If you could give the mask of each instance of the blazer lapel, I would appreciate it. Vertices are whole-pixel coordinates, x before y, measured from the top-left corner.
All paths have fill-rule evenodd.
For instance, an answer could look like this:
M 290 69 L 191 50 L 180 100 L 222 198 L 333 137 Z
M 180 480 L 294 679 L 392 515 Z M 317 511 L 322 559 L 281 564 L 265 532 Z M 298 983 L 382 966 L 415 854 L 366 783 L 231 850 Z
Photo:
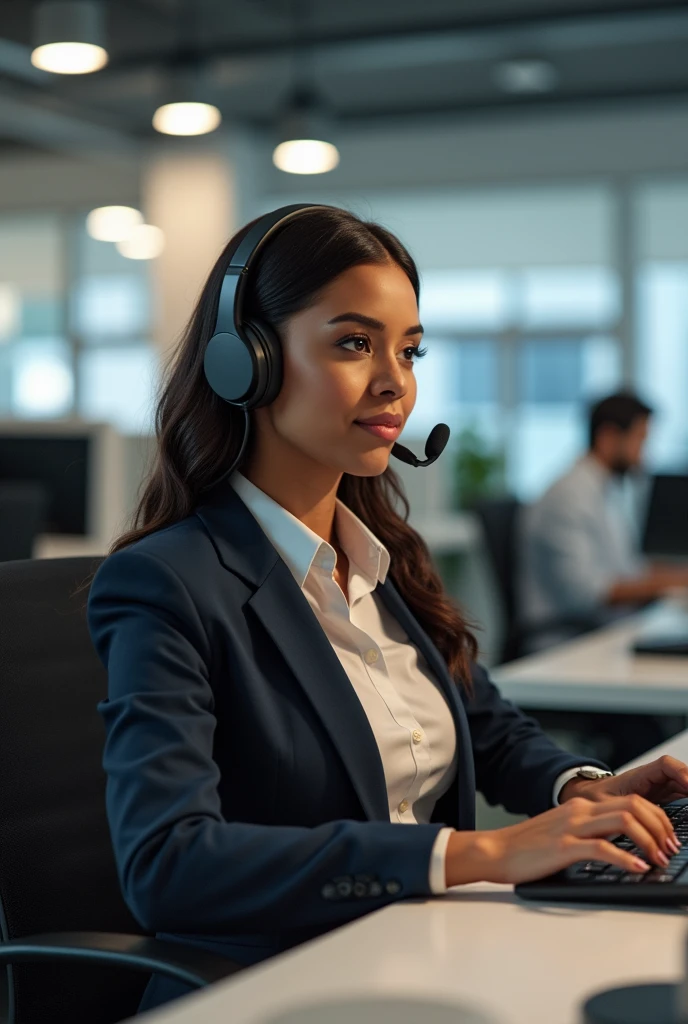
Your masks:
M 467 718 L 457 686 L 449 673 L 445 662 L 438 649 L 413 615 L 388 576 L 384 584 L 378 584 L 376 590 L 383 602 L 405 631 L 410 639 L 420 650 L 443 690 L 455 724 L 458 748 L 459 828 L 468 830 L 475 828 L 475 773 L 472 752 L 472 743 Z
M 371 820 L 390 820 L 384 771 L 378 747 L 367 717 L 352 685 L 314 613 L 290 571 L 235 490 L 227 482 L 197 513 L 211 536 L 223 564 L 257 589 L 247 602 L 275 642 L 310 701 L 340 756 L 366 815 Z
M 318 714 L 338 752 L 355 789 L 367 817 L 372 820 L 389 820 L 389 810 L 383 766 L 375 738 L 364 710 L 352 685 L 314 613 L 285 563 L 279 558 L 269 577 L 248 602 L 276 643 Z

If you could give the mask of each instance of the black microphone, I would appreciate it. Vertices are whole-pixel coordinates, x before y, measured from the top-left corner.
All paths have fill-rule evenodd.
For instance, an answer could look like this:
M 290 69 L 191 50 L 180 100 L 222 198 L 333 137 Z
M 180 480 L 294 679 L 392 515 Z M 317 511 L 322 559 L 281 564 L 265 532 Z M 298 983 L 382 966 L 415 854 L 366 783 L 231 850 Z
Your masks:
M 403 462 L 415 467 L 426 467 L 430 465 L 440 456 L 447 444 L 450 434 L 450 429 L 445 423 L 439 423 L 431 431 L 426 441 L 425 448 L 426 460 L 420 460 L 406 447 L 396 443 L 392 447 L 391 454 Z

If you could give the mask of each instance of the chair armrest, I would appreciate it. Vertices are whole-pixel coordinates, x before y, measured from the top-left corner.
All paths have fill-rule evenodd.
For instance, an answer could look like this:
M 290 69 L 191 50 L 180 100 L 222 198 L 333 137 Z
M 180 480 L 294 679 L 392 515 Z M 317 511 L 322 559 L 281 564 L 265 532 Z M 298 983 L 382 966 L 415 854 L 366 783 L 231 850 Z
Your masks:
M 57 932 L 29 936 L 0 944 L 0 964 L 64 960 L 124 967 L 148 973 L 153 972 L 178 980 L 195 988 L 201 988 L 235 973 L 244 966 L 218 954 L 191 945 L 128 934 L 97 932 Z

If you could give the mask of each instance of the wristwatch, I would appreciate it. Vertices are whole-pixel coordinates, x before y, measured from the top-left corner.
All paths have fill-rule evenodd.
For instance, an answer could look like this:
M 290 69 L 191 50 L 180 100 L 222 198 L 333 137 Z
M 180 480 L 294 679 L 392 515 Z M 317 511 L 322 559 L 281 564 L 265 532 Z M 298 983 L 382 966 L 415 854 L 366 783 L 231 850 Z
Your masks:
M 580 767 L 572 778 L 592 779 L 597 780 L 614 776 L 613 772 L 608 770 L 604 770 L 594 767 Z

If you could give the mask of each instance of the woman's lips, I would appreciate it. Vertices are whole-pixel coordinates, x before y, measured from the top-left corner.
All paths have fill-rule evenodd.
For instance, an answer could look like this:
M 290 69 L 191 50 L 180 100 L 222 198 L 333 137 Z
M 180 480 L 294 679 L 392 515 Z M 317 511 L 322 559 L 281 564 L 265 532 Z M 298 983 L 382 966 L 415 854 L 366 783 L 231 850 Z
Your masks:
M 356 425 L 382 439 L 388 441 L 395 441 L 401 432 L 401 426 L 397 427 L 389 426 L 378 424 L 368 424 L 357 422 Z

